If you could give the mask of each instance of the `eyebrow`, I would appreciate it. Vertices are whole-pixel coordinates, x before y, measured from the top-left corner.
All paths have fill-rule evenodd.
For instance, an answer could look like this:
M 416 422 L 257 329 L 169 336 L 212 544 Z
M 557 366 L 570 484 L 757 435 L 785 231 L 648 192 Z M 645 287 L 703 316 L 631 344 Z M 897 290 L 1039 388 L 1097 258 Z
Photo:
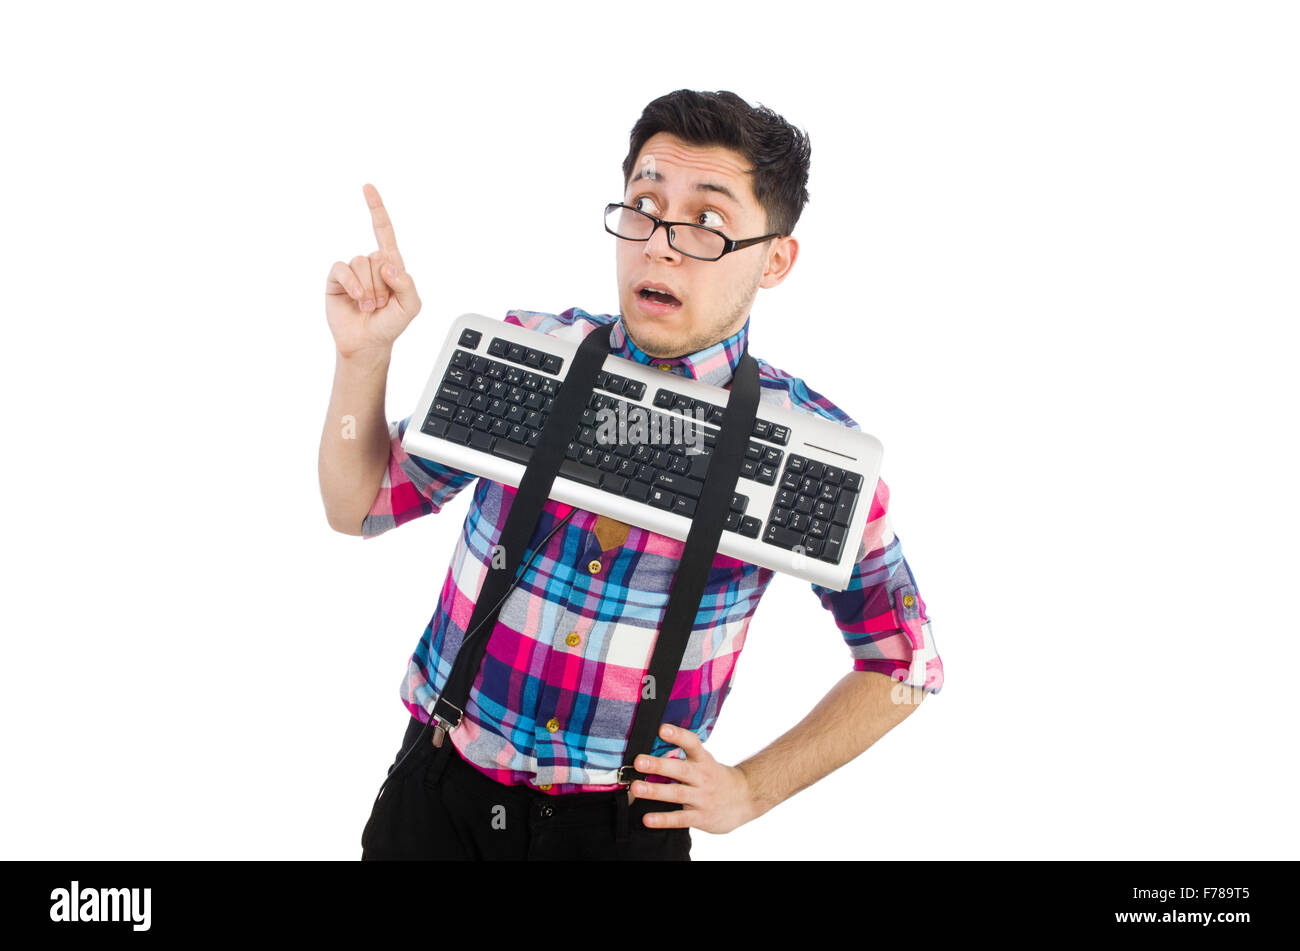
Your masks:
M 723 185 L 709 182 L 697 183 L 694 190 L 698 192 L 716 192 L 728 197 L 738 208 L 744 208 L 743 203 L 730 189 Z M 629 184 L 641 179 L 667 184 L 667 179 L 660 173 L 656 172 L 652 177 L 645 174 L 646 169 L 642 168 L 629 180 Z

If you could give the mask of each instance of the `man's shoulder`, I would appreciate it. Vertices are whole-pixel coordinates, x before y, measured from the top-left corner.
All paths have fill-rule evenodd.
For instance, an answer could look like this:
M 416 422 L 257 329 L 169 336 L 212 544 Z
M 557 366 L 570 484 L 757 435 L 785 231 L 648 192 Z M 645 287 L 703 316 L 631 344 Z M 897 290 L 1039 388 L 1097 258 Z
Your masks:
M 763 400 L 783 407 L 817 415 L 853 429 L 860 430 L 860 425 L 830 399 L 809 387 L 805 381 L 771 364 L 759 357 L 754 357 L 758 366 Z
M 510 310 L 506 315 L 505 322 L 561 338 L 579 340 L 594 329 L 617 320 L 617 315 L 599 314 L 591 314 L 578 307 L 572 307 L 558 314 L 519 309 Z

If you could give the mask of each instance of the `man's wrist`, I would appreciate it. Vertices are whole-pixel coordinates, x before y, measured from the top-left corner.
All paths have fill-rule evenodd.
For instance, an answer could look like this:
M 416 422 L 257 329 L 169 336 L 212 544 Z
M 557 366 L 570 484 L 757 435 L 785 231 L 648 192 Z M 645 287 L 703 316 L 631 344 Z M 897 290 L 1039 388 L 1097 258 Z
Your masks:
M 346 367 L 351 370 L 370 371 L 381 368 L 387 368 L 391 361 L 392 353 L 392 346 L 369 348 L 346 353 L 336 350 L 336 367 Z

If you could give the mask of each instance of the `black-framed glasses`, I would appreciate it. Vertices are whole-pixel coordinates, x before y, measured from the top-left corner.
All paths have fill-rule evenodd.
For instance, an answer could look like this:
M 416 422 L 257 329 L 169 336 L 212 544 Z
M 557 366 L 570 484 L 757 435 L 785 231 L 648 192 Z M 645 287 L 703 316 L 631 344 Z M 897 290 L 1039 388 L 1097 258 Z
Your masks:
M 687 222 L 670 222 L 620 203 L 609 203 L 605 210 L 605 230 L 625 240 L 648 241 L 659 226 L 666 227 L 669 246 L 688 257 L 714 262 L 727 254 L 782 235 L 778 233 L 734 241 L 718 230 Z

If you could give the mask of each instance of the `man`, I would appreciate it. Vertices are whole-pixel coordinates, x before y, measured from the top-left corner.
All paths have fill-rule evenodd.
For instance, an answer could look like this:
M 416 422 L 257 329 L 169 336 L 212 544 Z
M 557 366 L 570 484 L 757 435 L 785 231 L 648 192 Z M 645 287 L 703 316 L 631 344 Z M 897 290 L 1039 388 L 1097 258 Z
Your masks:
M 436 752 L 425 728 L 468 624 L 515 490 L 484 479 L 479 483 L 443 588 L 441 604 L 410 660 L 400 695 L 412 716 L 401 749 L 371 816 L 363 858 L 689 858 L 691 827 L 722 834 L 746 823 L 860 754 L 942 686 L 942 663 L 933 650 L 925 607 L 888 519 L 888 487 L 878 481 L 850 586 L 840 593 L 812 585 L 850 647 L 855 667 L 799 725 L 736 767 L 719 763 L 702 747 L 725 699 L 750 619 L 773 571 L 717 555 L 654 751 L 638 757 L 635 767 L 654 781 L 618 785 L 617 772 L 683 543 L 549 500 L 529 547 L 541 555 L 503 603 L 461 724 L 443 740 L 452 744 L 448 769 L 430 783 L 423 766 Z M 805 203 L 810 151 L 807 138 L 767 108 L 754 109 L 733 93 L 679 90 L 649 103 L 632 131 L 621 204 L 605 218 L 616 242 L 620 316 L 592 315 L 575 307 L 559 315 L 512 310 L 506 321 L 575 341 L 610 322 L 612 352 L 667 371 L 727 387 L 749 339 L 749 314 L 758 289 L 776 286 L 790 273 L 800 250 L 791 233 Z M 335 384 L 321 445 L 320 475 L 329 524 L 339 532 L 370 537 L 442 507 L 475 476 L 405 454 L 400 443 L 410 418 L 387 425 L 383 394 L 392 343 L 421 306 L 378 193 L 366 185 L 379 251 L 333 265 L 327 287 L 327 313 L 338 351 Z M 857 426 L 843 411 L 790 375 L 757 358 L 762 400 Z M 683 224 L 701 225 L 740 243 L 715 258 L 724 243 Z M 355 440 L 342 438 L 343 417 L 355 418 Z M 913 642 L 930 648 L 913 658 Z

